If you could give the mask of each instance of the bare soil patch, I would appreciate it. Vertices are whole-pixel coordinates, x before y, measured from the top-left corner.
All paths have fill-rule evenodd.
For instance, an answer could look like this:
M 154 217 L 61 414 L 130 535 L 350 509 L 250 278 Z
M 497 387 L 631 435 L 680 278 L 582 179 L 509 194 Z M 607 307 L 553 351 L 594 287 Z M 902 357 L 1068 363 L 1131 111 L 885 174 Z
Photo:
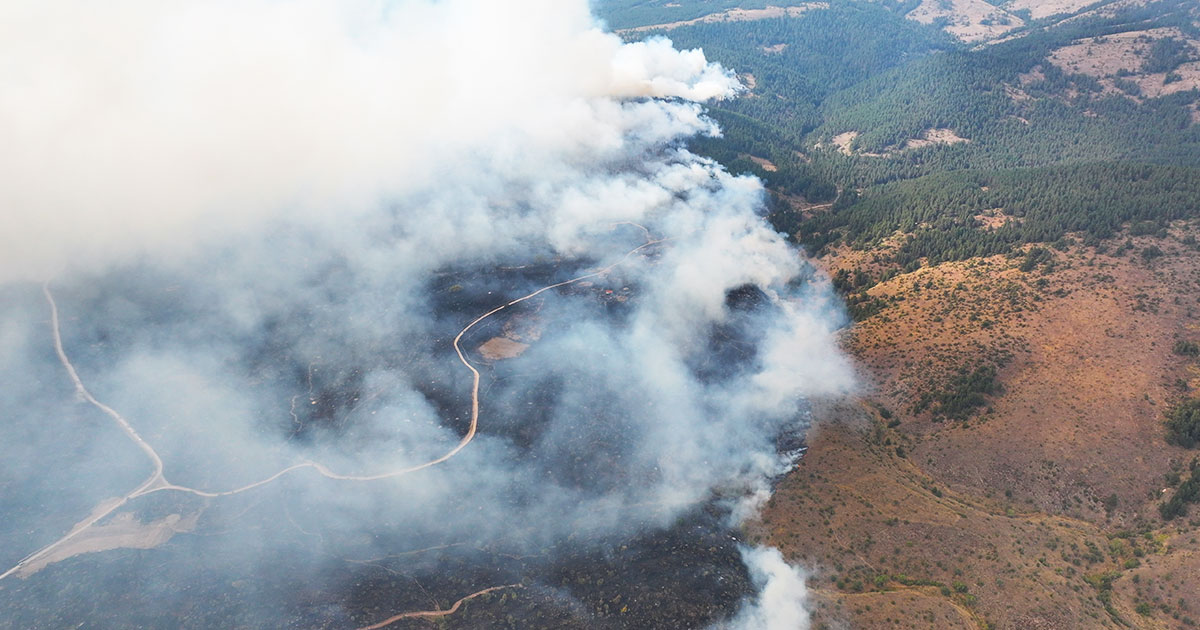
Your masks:
M 849 131 L 837 135 L 832 138 L 833 144 L 845 155 L 852 155 L 854 152 L 852 146 L 854 141 L 860 133 L 856 131 Z
M 1022 220 L 1018 217 L 1006 214 L 1003 209 L 997 208 L 986 211 L 973 217 L 979 228 L 988 231 L 992 231 L 1011 223 L 1018 223 Z
M 536 313 L 540 308 L 540 304 L 533 312 L 514 315 L 507 320 L 502 329 L 502 334 L 487 341 L 479 346 L 478 351 L 483 358 L 488 361 L 496 361 L 516 358 L 522 354 L 535 342 L 541 337 L 543 323 Z
M 145 523 L 137 520 L 131 511 L 115 514 L 106 524 L 93 526 L 67 543 L 22 567 L 16 574 L 20 577 L 29 577 L 46 566 L 78 555 L 124 548 L 131 549 L 151 549 L 166 543 L 177 533 L 192 531 L 199 517 L 198 513 L 188 516 L 172 514 L 157 520 Z
M 946 128 L 932 128 L 923 131 L 919 137 L 909 139 L 902 145 L 893 147 L 883 153 L 862 151 L 854 148 L 854 141 L 861 134 L 857 131 L 849 131 L 838 134 L 832 137 L 831 142 L 844 155 L 859 155 L 871 157 L 890 157 L 902 151 L 914 150 L 933 145 L 942 144 L 952 144 L 970 142 L 970 140 L 957 135 L 953 130 Z M 818 144 L 817 149 L 822 145 Z
M 1109 93 L 1124 94 L 1117 86 L 1117 78 L 1136 83 L 1143 97 L 1153 97 L 1200 88 L 1200 61 L 1184 63 L 1173 72 L 1179 77 L 1169 82 L 1167 72 L 1147 73 L 1142 71 L 1143 65 L 1148 57 L 1153 41 L 1168 37 L 1184 40 L 1191 44 L 1194 51 L 1200 52 L 1200 41 L 1189 38 L 1176 28 L 1171 27 L 1115 34 L 1100 38 L 1088 38 L 1054 50 L 1047 60 L 1067 72 L 1084 74 L 1098 78 Z
M 924 24 L 928 24 L 944 19 L 947 23 L 943 30 L 966 42 L 977 42 L 996 38 L 1025 23 L 1020 18 L 983 0 L 924 0 L 919 6 L 907 14 L 908 18 Z
M 529 345 L 501 336 L 490 339 L 478 348 L 479 353 L 485 360 L 494 361 L 514 358 L 521 355 L 528 349 Z
M 936 144 L 953 144 L 970 142 L 967 138 L 960 137 L 953 130 L 946 128 L 932 128 L 926 130 L 917 138 L 909 139 L 905 144 L 904 149 L 916 149 Z
M 1065 23 L 1095 17 L 1112 17 L 1123 10 L 1135 7 L 1146 6 L 1151 0 L 1117 0 L 1113 2 L 1103 5 L 1092 10 L 1080 13 L 1062 22 Z
M 1030 10 L 1030 18 L 1037 19 L 1063 14 L 1073 14 L 1090 5 L 1095 4 L 1095 0 L 1013 0 L 1003 7 L 1009 11 Z
M 748 159 L 768 172 L 778 172 L 778 167 L 768 159 L 750 155 Z

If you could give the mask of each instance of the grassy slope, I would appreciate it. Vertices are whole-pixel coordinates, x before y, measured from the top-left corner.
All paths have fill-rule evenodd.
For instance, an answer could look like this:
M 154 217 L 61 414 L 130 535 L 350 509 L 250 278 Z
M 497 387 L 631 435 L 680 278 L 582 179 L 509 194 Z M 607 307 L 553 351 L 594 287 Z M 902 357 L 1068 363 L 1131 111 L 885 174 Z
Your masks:
M 1166 473 L 1196 454 L 1164 444 L 1160 413 L 1184 381 L 1200 386 L 1200 362 L 1170 352 L 1175 338 L 1200 336 L 1200 251 L 1179 244 L 1179 237 L 1200 225 L 1177 225 L 1168 238 L 1138 237 L 1136 246 L 1156 244 L 1167 254 L 1149 263 L 1131 253 L 1119 258 L 1082 247 L 1054 254 L 1055 266 L 1020 272 L 1021 259 L 1000 257 L 942 264 L 893 278 L 869 290 L 888 304 L 849 332 L 845 345 L 859 360 L 870 388 L 861 403 L 828 414 L 837 420 L 819 428 L 803 466 L 780 486 L 764 517 L 765 537 L 818 572 L 813 582 L 824 605 L 817 617 L 826 624 L 850 620 L 852 627 L 935 627 L 1119 627 L 1116 617 L 1138 628 L 1190 628 L 1189 620 L 1200 619 L 1200 519 L 1163 523 L 1157 513 Z M 934 421 L 932 414 L 910 409 L 920 392 L 938 389 L 961 366 L 998 353 L 1014 355 L 999 372 L 1003 389 L 967 421 Z M 823 264 L 859 266 L 870 261 L 860 253 L 842 249 L 825 256 Z M 1148 617 L 1135 611 L 1142 603 L 1155 607 Z M 1111 589 L 1099 577 L 1112 573 Z

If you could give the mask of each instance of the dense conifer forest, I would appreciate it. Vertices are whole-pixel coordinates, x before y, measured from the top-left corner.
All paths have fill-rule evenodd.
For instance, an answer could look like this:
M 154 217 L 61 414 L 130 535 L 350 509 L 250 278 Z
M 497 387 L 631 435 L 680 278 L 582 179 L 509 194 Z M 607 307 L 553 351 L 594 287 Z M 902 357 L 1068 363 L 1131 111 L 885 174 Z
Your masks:
M 694 140 L 691 149 L 719 160 L 733 171 L 759 175 L 777 196 L 772 218 L 774 225 L 814 251 L 836 241 L 865 246 L 898 232 L 908 235 L 896 258 L 900 264 L 954 260 L 1005 252 L 1028 243 L 1053 243 L 1074 232 L 1094 241 L 1110 237 L 1132 222 L 1156 224 L 1200 214 L 1200 125 L 1194 123 L 1200 91 L 1189 89 L 1152 98 L 1118 91 L 1131 80 L 1113 76 L 1113 90 L 1091 75 L 1067 72 L 1047 60 L 1053 51 L 1066 45 L 1152 29 L 1173 29 L 1192 37 L 1198 32 L 1187 0 L 1167 1 L 1059 23 L 1032 20 L 1001 42 L 974 46 L 956 41 L 935 24 L 920 24 L 904 17 L 915 4 L 833 1 L 827 9 L 811 10 L 798 17 L 700 23 L 660 31 L 626 33 L 632 39 L 665 34 L 679 47 L 704 49 L 708 56 L 737 71 L 748 88 L 746 95 L 714 105 L 709 112 L 722 126 L 723 137 Z M 698 2 L 667 9 L 667 3 L 614 0 L 600 5 L 615 27 L 693 18 L 733 6 L 756 8 L 764 2 Z M 1187 42 L 1168 36 L 1152 41 L 1141 72 L 1169 72 L 1198 55 Z M 1000 207 L 1008 219 L 996 229 L 981 229 L 975 216 Z M 955 142 L 921 142 L 930 130 L 950 130 Z

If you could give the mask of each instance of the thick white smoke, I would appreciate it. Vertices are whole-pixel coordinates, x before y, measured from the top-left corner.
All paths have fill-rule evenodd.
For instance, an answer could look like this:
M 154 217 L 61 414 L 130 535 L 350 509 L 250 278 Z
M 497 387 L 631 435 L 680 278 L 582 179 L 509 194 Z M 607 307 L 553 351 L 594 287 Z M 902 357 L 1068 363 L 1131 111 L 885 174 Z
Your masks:
M 748 567 L 759 592 L 755 600 L 745 605 L 735 618 L 722 626 L 722 630 L 809 630 L 810 618 L 805 606 L 807 595 L 804 573 L 798 568 L 788 564 L 777 549 L 757 547 L 743 549 L 742 556 Z
M 0 159 L 0 280 L 41 279 L 67 268 L 91 268 L 147 252 L 158 255 L 195 244 L 197 237 L 255 227 L 270 218 L 315 214 L 347 220 L 383 201 L 453 176 L 464 156 L 486 153 L 494 166 L 509 174 L 533 174 L 550 163 L 621 149 L 635 125 L 645 141 L 661 141 L 708 126 L 686 107 L 621 110 L 609 99 L 643 97 L 720 98 L 737 90 L 736 80 L 697 51 L 679 52 L 664 40 L 628 45 L 594 27 L 586 2 L 554 0 L 482 1 L 268 0 L 119 0 L 111 2 L 17 0 L 0 4 Z
M 395 549 L 369 549 L 382 526 L 414 547 L 458 544 L 538 552 L 560 541 L 668 525 L 725 487 L 757 488 L 776 467 L 774 438 L 800 414 L 802 398 L 836 395 L 852 385 L 851 369 L 836 347 L 837 310 L 796 251 L 762 220 L 764 188 L 686 150 L 688 137 L 719 132 L 697 102 L 731 96 L 741 89 L 731 72 L 661 39 L 630 45 L 596 27 L 585 0 L 17 0 L 0 4 L 0 377 L 6 382 L 0 413 L 23 438 L 0 445 L 0 485 L 7 522 L 0 526 L 8 567 L 71 527 L 104 497 L 121 497 L 145 478 L 146 459 L 112 423 L 76 398 L 48 338 L 46 304 L 32 281 L 49 280 L 61 303 L 63 346 L 90 392 L 133 424 L 161 454 L 170 482 L 214 491 L 240 487 L 306 461 L 346 475 L 371 475 L 421 464 L 444 454 L 463 439 L 471 378 L 449 343 L 470 320 L 506 301 L 566 278 L 611 267 L 593 286 L 551 291 L 480 326 L 462 349 L 484 371 L 478 436 L 449 462 L 380 483 L 335 482 L 307 468 L 253 491 L 307 511 L 280 519 L 262 498 L 271 526 L 287 520 L 330 557 L 386 555 Z M 747 551 L 766 589 L 743 623 L 803 623 L 803 579 L 774 553 Z M 239 533 L 235 553 L 265 553 L 279 533 L 244 533 L 219 497 L 204 504 L 198 527 Z M 485 366 L 477 348 L 511 327 L 536 329 L 523 356 Z M 153 495 L 155 509 L 188 512 L 168 489 Z M 92 423 L 76 422 L 71 450 L 62 447 L 63 422 L 90 414 Z M 69 493 L 53 490 L 46 471 L 72 479 Z

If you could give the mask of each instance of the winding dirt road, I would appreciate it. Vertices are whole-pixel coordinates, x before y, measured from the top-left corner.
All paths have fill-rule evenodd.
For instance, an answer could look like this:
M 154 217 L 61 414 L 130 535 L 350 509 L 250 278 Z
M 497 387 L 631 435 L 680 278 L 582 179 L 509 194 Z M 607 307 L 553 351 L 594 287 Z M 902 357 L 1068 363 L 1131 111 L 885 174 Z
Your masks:
M 68 543 L 95 524 L 120 508 L 134 498 L 148 492 L 171 487 L 163 475 L 164 463 L 152 446 L 143 440 L 131 424 L 116 411 L 98 400 L 87 390 L 65 352 L 62 343 L 58 308 L 47 283 L 43 285 L 43 293 L 50 307 L 54 346 L 60 362 L 65 368 L 76 389 L 78 395 L 113 419 L 124 433 L 151 459 L 154 469 L 148 478 L 124 497 L 97 506 L 89 517 L 78 523 L 64 536 L 57 541 L 31 554 L 0 575 L 0 580 L 19 572 L 31 563 Z
M 174 491 L 209 498 L 237 495 L 269 484 L 290 473 L 309 468 L 329 479 L 356 482 L 367 482 L 396 478 L 441 464 L 457 455 L 473 440 L 477 433 L 480 411 L 479 394 L 481 373 L 468 359 L 461 346 L 462 339 L 471 329 L 497 313 L 549 291 L 606 274 L 643 250 L 671 239 L 653 239 L 646 227 L 634 223 L 624 222 L 615 225 L 632 225 L 643 230 L 647 236 L 647 242 L 631 250 L 614 263 L 590 273 L 544 287 L 495 308 L 474 319 L 457 334 L 453 341 L 453 348 L 462 364 L 472 373 L 471 414 L 468 430 L 453 448 L 439 457 L 421 464 L 373 475 L 349 475 L 336 473 L 321 463 L 308 461 L 289 466 L 261 480 L 226 491 L 210 491 L 173 484 L 165 477 L 163 460 L 151 445 L 143 439 L 128 421 L 115 410 L 94 397 L 83 383 L 63 347 L 58 309 L 48 283 L 43 284 L 43 294 L 50 308 L 53 339 L 57 356 L 82 398 L 109 416 L 135 445 L 145 453 L 153 465 L 153 470 L 146 480 L 122 497 L 101 504 L 85 519 L 79 522 L 63 537 L 31 554 L 0 575 L 0 581 L 14 574 L 26 578 L 38 569 L 26 570 L 31 564 L 68 544 L 82 533 L 135 498 L 161 491 Z M 489 591 L 483 591 L 467 598 L 474 597 Z
M 378 623 L 360 628 L 359 630 L 378 630 L 405 619 L 422 618 L 431 619 L 443 617 L 453 614 L 467 601 L 498 590 L 522 588 L 523 584 L 511 584 L 491 587 L 469 595 L 457 601 L 448 610 L 421 611 L 398 614 Z

